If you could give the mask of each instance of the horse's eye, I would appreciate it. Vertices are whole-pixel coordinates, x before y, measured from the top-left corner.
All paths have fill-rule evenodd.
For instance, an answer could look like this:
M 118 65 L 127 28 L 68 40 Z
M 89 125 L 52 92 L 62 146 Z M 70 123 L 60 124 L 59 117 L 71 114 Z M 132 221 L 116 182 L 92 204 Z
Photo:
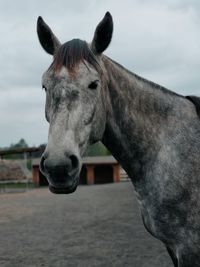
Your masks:
M 92 90 L 97 88 L 99 80 L 96 80 L 92 82 L 88 85 L 88 88 L 92 89 Z

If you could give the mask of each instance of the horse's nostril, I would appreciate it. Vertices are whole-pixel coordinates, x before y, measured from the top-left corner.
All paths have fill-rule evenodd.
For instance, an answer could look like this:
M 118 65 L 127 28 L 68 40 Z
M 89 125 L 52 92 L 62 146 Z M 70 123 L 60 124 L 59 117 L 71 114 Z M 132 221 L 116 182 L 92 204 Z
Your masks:
M 44 172 L 44 163 L 45 159 L 44 156 L 42 156 L 40 162 L 40 166 L 39 166 L 41 171 Z
M 74 155 L 73 155 L 69 156 L 69 157 L 71 161 L 72 170 L 73 170 L 77 169 L 79 165 L 79 161 L 77 157 Z
M 44 175 L 45 171 L 45 160 L 47 159 L 48 155 L 48 153 L 46 152 L 44 152 L 41 157 L 40 163 L 39 168 L 40 166 L 40 170 Z

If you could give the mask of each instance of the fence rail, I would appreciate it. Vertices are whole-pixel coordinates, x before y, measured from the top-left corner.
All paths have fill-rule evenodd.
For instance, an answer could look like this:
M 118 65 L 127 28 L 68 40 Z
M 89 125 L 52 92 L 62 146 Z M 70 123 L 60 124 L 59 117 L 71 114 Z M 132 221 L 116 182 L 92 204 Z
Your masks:
M 128 175 L 123 168 L 120 168 L 120 180 L 123 181 L 130 181 L 129 177 L 128 176 Z
M 24 179 L 26 180 L 6 180 L 0 181 L 0 193 L 15 193 L 20 192 L 18 193 L 25 192 L 30 189 L 33 188 L 33 183 L 28 179 Z

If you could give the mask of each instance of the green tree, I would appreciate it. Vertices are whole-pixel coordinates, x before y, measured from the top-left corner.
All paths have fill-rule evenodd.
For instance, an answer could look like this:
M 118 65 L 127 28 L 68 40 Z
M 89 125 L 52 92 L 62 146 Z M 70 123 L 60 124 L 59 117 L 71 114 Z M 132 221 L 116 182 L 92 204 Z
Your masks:
M 27 148 L 28 146 L 28 145 L 25 140 L 25 139 L 22 138 L 19 140 L 20 141 L 15 144 L 12 144 L 11 143 L 10 148 L 14 149 L 12 148 Z
M 89 146 L 85 154 L 85 156 L 103 156 L 110 155 L 110 153 L 106 147 L 100 142 L 97 142 L 99 143 L 95 143 L 94 145 Z
M 17 143 L 13 144 L 12 143 L 8 149 L 12 149 L 23 148 L 27 148 L 28 146 L 28 145 L 24 138 L 21 138 Z M 23 159 L 24 157 L 24 155 L 22 154 L 12 154 L 8 155 L 5 155 L 4 158 L 7 159 Z

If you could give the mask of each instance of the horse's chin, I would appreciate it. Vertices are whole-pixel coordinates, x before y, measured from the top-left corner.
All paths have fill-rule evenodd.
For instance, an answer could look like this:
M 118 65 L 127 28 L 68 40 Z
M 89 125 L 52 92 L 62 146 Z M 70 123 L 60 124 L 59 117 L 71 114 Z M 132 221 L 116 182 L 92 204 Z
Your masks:
M 74 192 L 77 188 L 77 184 L 73 185 L 69 187 L 64 187 L 66 186 L 60 187 L 60 186 L 58 187 L 50 185 L 49 184 L 49 188 L 50 192 L 51 192 L 55 194 L 69 194 Z

